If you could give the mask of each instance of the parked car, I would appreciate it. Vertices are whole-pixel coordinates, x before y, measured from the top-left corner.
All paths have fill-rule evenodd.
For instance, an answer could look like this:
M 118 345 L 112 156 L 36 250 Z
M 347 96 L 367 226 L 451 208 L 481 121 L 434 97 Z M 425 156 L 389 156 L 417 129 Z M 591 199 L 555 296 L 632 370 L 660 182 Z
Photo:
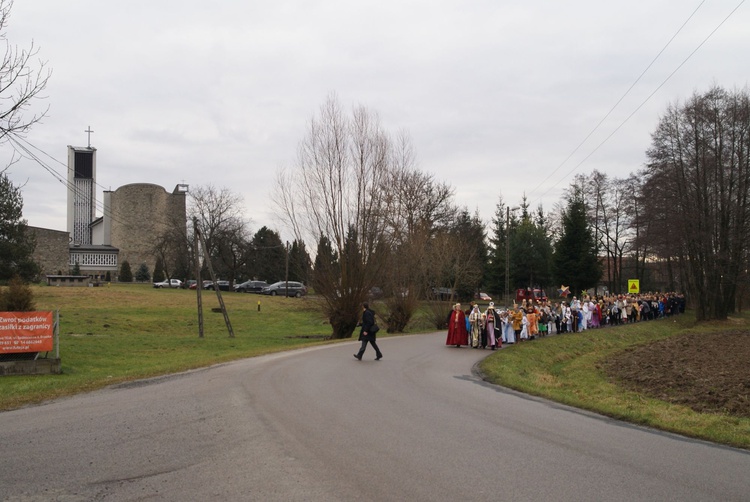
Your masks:
M 219 290 L 224 291 L 229 291 L 230 289 L 229 285 L 229 281 L 223 280 L 219 280 L 215 283 L 218 285 Z M 215 290 L 216 288 L 213 282 L 209 281 L 205 281 L 203 285 L 203 289 L 210 290 Z
M 263 288 L 261 292 L 263 294 L 274 296 L 279 295 L 284 295 L 292 297 L 300 297 L 307 294 L 307 288 L 302 283 L 294 281 L 280 281 Z
M 269 286 L 266 281 L 260 281 L 249 280 L 242 283 L 238 284 L 234 286 L 234 292 L 255 293 L 261 293 L 264 288 Z
M 475 294 L 475 299 L 477 299 L 483 301 L 491 301 L 492 299 L 487 293 L 483 292 L 478 292 L 480 293 Z
M 154 282 L 153 285 L 154 288 L 180 288 L 182 285 L 182 281 L 178 279 L 169 279 L 159 282 Z
M 197 281 L 195 280 L 187 280 L 187 281 L 183 283 L 182 287 L 184 288 L 191 289 L 196 289 L 197 287 Z

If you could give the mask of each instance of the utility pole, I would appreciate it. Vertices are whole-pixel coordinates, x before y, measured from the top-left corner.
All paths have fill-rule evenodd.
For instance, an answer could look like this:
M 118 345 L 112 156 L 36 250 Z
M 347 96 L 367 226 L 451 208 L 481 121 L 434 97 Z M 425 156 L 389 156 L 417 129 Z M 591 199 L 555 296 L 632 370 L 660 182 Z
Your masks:
M 196 286 L 198 315 L 199 338 L 204 338 L 204 324 L 202 306 L 202 291 L 201 268 L 199 236 L 199 232 L 197 224 L 197 219 L 194 218 L 193 222 L 194 224 L 194 241 L 193 246 L 195 257 L 195 276 L 197 280 Z
M 287 240 L 286 244 L 286 248 L 285 271 L 285 279 L 286 283 L 285 285 L 286 289 L 285 294 L 288 298 L 288 285 L 289 281 L 288 277 L 289 269 L 289 243 Z
M 519 209 L 517 206 L 512 208 L 506 205 L 506 239 L 505 282 L 505 300 L 509 306 L 511 305 L 510 298 L 510 286 L 509 288 L 510 280 L 509 274 L 510 252 L 509 242 L 510 230 L 510 212 Z
M 234 332 L 223 300 L 218 282 L 214 272 L 206 244 L 203 236 L 198 227 L 197 218 L 193 218 L 194 228 L 194 232 L 200 241 L 203 252 L 214 287 L 213 288 L 217 296 L 220 306 L 229 334 L 229 338 L 234 338 Z M 197 285 L 199 302 L 199 320 L 202 322 L 202 307 L 200 307 L 200 283 Z M 202 324 L 200 327 L 200 337 L 202 337 Z M 198 279 L 200 282 L 200 277 L 198 275 Z M 199 256 L 197 252 L 195 256 Z
M 506 205 L 506 240 L 505 279 L 505 302 L 508 303 L 509 301 L 509 259 L 510 255 L 509 246 L 509 237 L 510 207 Z

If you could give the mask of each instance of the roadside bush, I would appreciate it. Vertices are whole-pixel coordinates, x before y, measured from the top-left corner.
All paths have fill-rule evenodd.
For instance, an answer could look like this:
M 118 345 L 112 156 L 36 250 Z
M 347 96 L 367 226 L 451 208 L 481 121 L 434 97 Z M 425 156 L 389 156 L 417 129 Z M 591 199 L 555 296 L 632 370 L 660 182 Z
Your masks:
M 35 310 L 35 306 L 32 289 L 20 279 L 17 275 L 9 283 L 7 287 L 0 288 L 0 311 L 11 312 L 18 312 L 31 311 Z

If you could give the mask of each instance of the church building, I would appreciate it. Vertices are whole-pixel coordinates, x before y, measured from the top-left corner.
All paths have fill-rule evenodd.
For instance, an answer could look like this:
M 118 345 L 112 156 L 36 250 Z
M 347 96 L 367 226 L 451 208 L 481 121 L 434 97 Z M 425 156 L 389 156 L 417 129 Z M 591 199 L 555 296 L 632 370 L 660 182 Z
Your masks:
M 104 280 L 108 272 L 114 282 L 123 262 L 128 261 L 134 274 L 143 263 L 152 274 L 156 264 L 156 243 L 167 231 L 186 226 L 186 197 L 189 186 L 179 183 L 170 194 L 161 186 L 148 183 L 128 184 L 113 191 L 104 190 L 101 205 L 96 201 L 97 175 L 96 148 L 68 146 L 67 253 L 62 250 L 62 231 L 30 227 L 37 239 L 35 258 L 42 268 L 42 275 L 68 274 L 77 264 L 81 275 L 87 275 L 94 280 Z M 61 263 L 61 259 L 66 254 L 67 263 Z M 97 208 L 101 214 L 97 217 Z

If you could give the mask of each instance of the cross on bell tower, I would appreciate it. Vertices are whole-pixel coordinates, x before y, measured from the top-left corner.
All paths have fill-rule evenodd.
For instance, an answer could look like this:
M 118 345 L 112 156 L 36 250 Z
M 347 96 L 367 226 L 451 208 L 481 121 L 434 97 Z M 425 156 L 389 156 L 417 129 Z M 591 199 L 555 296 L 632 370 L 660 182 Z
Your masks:
M 87 129 L 87 130 L 83 131 L 88 133 L 88 148 L 91 148 L 90 137 L 91 133 L 95 132 L 92 129 L 91 131 L 90 124 Z

